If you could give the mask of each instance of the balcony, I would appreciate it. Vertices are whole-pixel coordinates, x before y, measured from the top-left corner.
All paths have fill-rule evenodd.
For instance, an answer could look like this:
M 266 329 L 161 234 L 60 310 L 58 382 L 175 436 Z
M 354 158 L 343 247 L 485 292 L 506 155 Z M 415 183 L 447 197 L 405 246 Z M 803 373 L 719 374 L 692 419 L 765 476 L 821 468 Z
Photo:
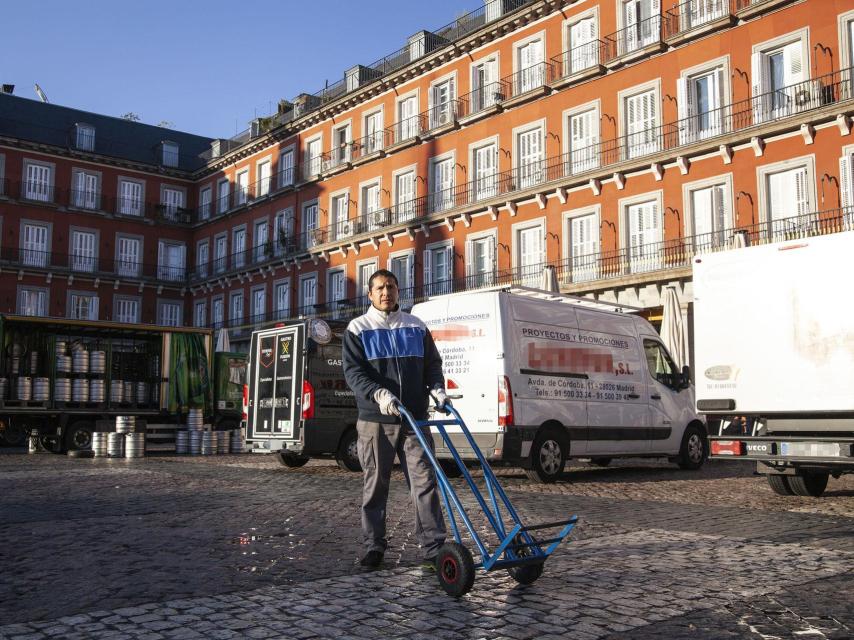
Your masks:
M 352 163 L 354 166 L 373 159 L 383 156 L 387 147 L 390 146 L 392 135 L 389 130 L 383 129 L 372 133 L 356 140 L 351 143 L 351 153 Z
M 503 104 L 506 108 L 547 94 L 550 90 L 548 84 L 554 76 L 554 71 L 550 62 L 540 62 L 508 76 L 501 81 L 510 88 L 510 92 Z
M 665 13 L 664 20 L 664 37 L 668 44 L 675 45 L 690 39 L 731 25 L 735 22 L 734 9 L 735 0 L 689 0 L 677 5 Z
M 605 69 L 601 63 L 605 50 L 605 43 L 598 39 L 577 46 L 551 59 L 554 76 L 551 82 L 552 89 L 557 89 L 578 81 L 603 73 Z
M 503 101 L 510 95 L 511 87 L 505 79 L 488 83 L 471 92 L 460 97 L 458 101 L 458 123 L 465 124 L 494 113 L 500 109 Z
M 395 123 L 389 130 L 390 134 L 389 147 L 388 151 L 397 150 L 417 143 L 421 140 L 420 136 L 428 127 L 426 114 L 419 114 L 404 119 Z
M 435 106 L 429 109 L 422 114 L 427 124 L 427 128 L 421 139 L 428 139 L 442 134 L 456 127 L 459 110 L 459 105 L 457 100 L 451 100 Z
M 621 65 L 656 52 L 663 48 L 662 35 L 662 22 L 661 15 L 655 15 L 608 35 L 604 39 L 604 65 L 609 68 Z
M 739 19 L 745 19 L 787 4 L 790 4 L 796 0 L 735 0 L 735 11 Z

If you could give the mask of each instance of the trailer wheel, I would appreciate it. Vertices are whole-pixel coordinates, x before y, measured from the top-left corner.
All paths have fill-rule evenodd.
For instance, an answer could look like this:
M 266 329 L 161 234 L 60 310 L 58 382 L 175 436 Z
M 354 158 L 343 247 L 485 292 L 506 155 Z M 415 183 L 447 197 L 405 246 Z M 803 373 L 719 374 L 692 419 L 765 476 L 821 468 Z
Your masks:
M 695 424 L 690 424 L 685 430 L 683 436 L 677 463 L 681 469 L 692 470 L 699 469 L 704 464 L 707 454 L 706 436 L 702 429 Z
M 472 556 L 466 547 L 456 542 L 451 542 L 441 545 L 436 560 L 436 571 L 438 580 L 443 590 L 452 597 L 459 597 L 470 591 L 473 585 L 475 568 Z
M 544 567 L 544 561 L 534 564 L 511 567 L 507 569 L 508 574 L 518 583 L 524 585 L 528 585 L 532 584 L 542 575 Z M 521 557 L 526 557 L 531 555 L 529 548 L 525 547 L 518 550 L 516 554 Z M 523 542 L 521 535 L 517 535 L 514 539 L 514 544 L 519 544 Z
M 284 451 L 280 451 L 277 456 L 280 463 L 287 468 L 298 468 L 304 466 L 309 461 L 309 457 L 300 456 L 296 454 Z
M 541 431 L 534 441 L 531 452 L 531 469 L 525 469 L 526 476 L 532 480 L 544 483 L 554 483 L 563 472 L 568 455 L 569 447 L 568 440 L 564 434 L 554 428 Z
M 794 495 L 812 497 L 820 497 L 824 492 L 827 486 L 829 477 L 829 473 L 800 471 L 795 475 L 788 477 L 788 481 Z
M 27 433 L 25 429 L 12 422 L 9 420 L 5 420 L 5 427 L 0 435 L 0 442 L 5 442 L 6 445 L 13 447 L 17 447 L 25 445 L 27 442 Z
M 91 449 L 92 435 L 94 428 L 92 424 L 88 422 L 80 421 L 67 426 L 64 431 L 64 446 L 67 451 L 76 450 L 86 450 Z
M 358 436 L 355 429 L 349 428 L 342 436 L 336 454 L 336 463 L 340 469 L 353 472 L 361 472 L 362 468 L 358 456 Z
M 768 483 L 774 493 L 783 496 L 791 496 L 795 494 L 791 487 L 788 480 L 789 476 L 782 474 L 768 474 L 767 477 Z

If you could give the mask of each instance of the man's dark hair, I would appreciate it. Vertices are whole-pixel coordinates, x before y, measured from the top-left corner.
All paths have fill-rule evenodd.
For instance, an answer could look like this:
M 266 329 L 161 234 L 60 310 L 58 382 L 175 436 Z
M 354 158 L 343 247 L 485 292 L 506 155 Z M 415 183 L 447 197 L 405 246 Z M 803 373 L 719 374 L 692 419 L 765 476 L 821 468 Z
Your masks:
M 369 279 L 368 284 L 368 288 L 369 292 L 372 291 L 374 279 L 378 277 L 383 277 L 390 278 L 394 281 L 395 285 L 399 286 L 398 279 L 394 273 L 386 269 L 379 269 L 372 274 Z

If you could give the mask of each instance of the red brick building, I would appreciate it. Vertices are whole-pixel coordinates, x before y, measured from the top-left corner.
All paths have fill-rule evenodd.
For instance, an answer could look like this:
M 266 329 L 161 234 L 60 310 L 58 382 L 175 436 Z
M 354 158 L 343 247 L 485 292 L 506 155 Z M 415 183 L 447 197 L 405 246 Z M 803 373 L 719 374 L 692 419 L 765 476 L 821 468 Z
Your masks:
M 405 304 L 427 295 L 505 283 L 540 285 L 545 265 L 554 266 L 561 290 L 644 307 L 653 319 L 660 313 L 664 288 L 674 286 L 687 318 L 691 309 L 691 258 L 701 252 L 727 250 L 738 236 L 753 243 L 850 229 L 854 105 L 854 2 L 843 0 L 493 0 L 436 32 L 417 31 L 399 50 L 372 64 L 351 66 L 340 81 L 280 103 L 278 113 L 252 122 L 250 129 L 233 139 L 209 139 L 0 94 L 0 310 L 44 315 L 231 327 L 233 341 L 246 340 L 248 326 L 300 314 L 350 315 L 362 308 L 366 277 L 378 267 L 389 268 L 399 276 Z

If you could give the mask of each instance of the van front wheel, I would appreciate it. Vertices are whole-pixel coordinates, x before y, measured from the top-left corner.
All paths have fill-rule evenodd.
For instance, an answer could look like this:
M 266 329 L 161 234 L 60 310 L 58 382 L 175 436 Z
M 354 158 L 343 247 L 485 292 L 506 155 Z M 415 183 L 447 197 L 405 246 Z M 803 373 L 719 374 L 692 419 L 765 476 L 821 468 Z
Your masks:
M 554 429 L 549 429 L 538 434 L 533 443 L 531 453 L 531 469 L 525 469 L 526 476 L 532 480 L 544 483 L 554 483 L 563 472 L 567 459 L 569 448 L 568 440 L 565 435 Z
M 693 470 L 699 469 L 705 463 L 707 449 L 706 445 L 707 439 L 704 431 L 697 426 L 693 424 L 687 427 L 684 433 L 677 462 L 678 466 L 682 469 Z

